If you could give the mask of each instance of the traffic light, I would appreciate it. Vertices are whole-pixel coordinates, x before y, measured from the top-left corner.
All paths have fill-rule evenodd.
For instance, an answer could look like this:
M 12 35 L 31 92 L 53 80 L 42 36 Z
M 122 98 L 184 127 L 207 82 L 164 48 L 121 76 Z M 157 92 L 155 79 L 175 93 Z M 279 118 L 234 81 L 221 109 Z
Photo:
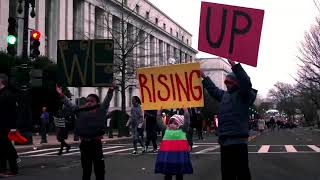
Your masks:
M 17 40 L 16 23 L 16 19 L 11 17 L 9 17 L 8 22 L 8 35 L 6 39 L 7 43 L 7 52 L 11 55 L 13 56 L 16 55 L 16 46 Z
M 40 54 L 39 48 L 40 44 L 40 37 L 41 35 L 39 31 L 34 30 L 31 32 L 30 41 L 30 57 L 35 58 L 39 56 Z

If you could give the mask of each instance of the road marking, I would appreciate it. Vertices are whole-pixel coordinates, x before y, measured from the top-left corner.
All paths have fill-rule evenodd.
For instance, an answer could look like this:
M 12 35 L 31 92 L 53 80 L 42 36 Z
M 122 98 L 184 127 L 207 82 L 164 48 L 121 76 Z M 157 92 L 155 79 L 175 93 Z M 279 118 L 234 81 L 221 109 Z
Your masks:
M 271 145 L 262 145 L 258 152 L 259 153 L 268 153 L 270 146 Z
M 124 146 L 113 146 L 109 147 L 103 148 L 103 150 L 106 150 L 120 148 Z M 77 152 L 65 154 L 63 155 L 68 156 L 76 154 L 80 154 L 82 152 L 79 151 Z
M 285 145 L 286 151 L 289 152 L 297 152 L 297 150 L 292 146 L 294 145 Z
M 56 151 L 52 152 L 38 154 L 28 156 L 30 157 L 36 157 L 50 155 L 57 155 L 58 152 Z M 70 149 L 70 152 L 77 151 L 79 151 L 79 148 L 74 148 L 76 149 Z M 59 147 L 58 149 L 60 149 Z
M 53 150 L 57 150 L 61 148 L 50 148 L 48 149 L 44 149 L 31 151 L 20 153 L 17 154 L 22 155 L 23 155 L 35 153 L 47 151 Z
M 113 151 L 105 152 L 102 154 L 106 155 L 114 153 L 122 152 L 132 150 L 135 148 L 128 148 L 126 149 L 117 150 Z
M 213 146 L 215 147 L 210 147 L 202 150 L 194 153 L 195 154 L 201 154 L 216 150 L 217 149 L 221 147 L 219 146 Z
M 309 145 L 307 146 L 316 152 L 320 152 L 320 148 L 314 145 Z
M 194 143 L 194 145 L 218 145 L 218 143 Z

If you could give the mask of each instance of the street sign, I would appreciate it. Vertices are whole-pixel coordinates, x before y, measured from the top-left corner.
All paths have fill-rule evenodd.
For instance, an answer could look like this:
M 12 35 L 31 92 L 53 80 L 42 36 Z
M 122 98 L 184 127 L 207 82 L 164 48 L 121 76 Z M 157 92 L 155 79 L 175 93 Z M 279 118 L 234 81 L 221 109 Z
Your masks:
M 113 40 L 107 40 L 103 39 L 101 40 L 59 40 L 57 54 L 58 63 L 57 81 L 60 85 L 64 85 L 70 87 L 100 87 L 111 86 L 113 79 L 113 61 L 114 49 Z

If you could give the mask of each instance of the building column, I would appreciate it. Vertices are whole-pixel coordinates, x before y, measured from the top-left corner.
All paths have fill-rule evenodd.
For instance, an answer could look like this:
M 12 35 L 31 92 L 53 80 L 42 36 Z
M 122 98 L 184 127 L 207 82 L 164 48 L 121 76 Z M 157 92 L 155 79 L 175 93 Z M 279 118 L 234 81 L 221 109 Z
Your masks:
M 90 3 L 89 9 L 90 7 L 89 12 L 89 20 L 90 18 L 89 25 L 89 38 L 91 39 L 95 39 L 96 35 L 95 32 L 96 34 L 95 28 L 96 30 L 95 14 L 96 13 L 95 9 L 95 5 L 91 4 Z
M 40 40 L 40 48 L 39 46 L 40 54 L 42 55 L 46 55 L 45 52 L 46 45 L 45 36 L 46 38 L 45 29 L 45 20 L 46 11 L 45 13 L 46 5 L 46 1 L 42 0 L 37 0 L 36 3 L 36 17 L 34 18 L 35 22 L 35 29 L 39 31 L 41 33 Z M 29 21 L 30 23 L 30 20 Z
M 57 41 L 59 38 L 60 33 L 59 24 L 60 17 L 59 4 L 59 0 L 55 0 L 57 1 L 49 1 L 50 3 L 51 9 L 49 17 L 49 21 L 48 44 L 48 57 L 52 59 L 56 62 L 57 58 Z
M 79 40 L 80 39 L 84 39 L 84 5 L 84 1 L 80 0 L 80 1 L 78 0 L 77 3 L 74 3 L 74 9 L 73 13 L 74 19 L 73 17 L 74 23 L 73 21 L 74 26 L 73 27 L 73 39 L 75 39 Z
M 0 0 L 0 10 L 1 14 L 0 19 L 0 32 L 3 32 L 1 33 L 0 34 L 0 47 L 5 47 L 6 50 L 7 44 L 6 40 L 7 34 L 8 25 L 9 11 L 9 0 Z
M 66 26 L 65 31 L 66 29 L 66 34 L 65 39 L 68 40 L 72 40 L 73 38 L 73 28 L 74 30 L 73 26 L 74 24 L 73 20 L 74 22 L 73 14 L 74 8 L 73 10 L 74 3 L 73 5 L 73 0 L 66 0 Z
M 112 14 L 105 12 L 104 13 L 104 17 L 103 15 L 104 21 L 104 37 L 111 38 L 112 38 L 111 29 L 112 31 Z

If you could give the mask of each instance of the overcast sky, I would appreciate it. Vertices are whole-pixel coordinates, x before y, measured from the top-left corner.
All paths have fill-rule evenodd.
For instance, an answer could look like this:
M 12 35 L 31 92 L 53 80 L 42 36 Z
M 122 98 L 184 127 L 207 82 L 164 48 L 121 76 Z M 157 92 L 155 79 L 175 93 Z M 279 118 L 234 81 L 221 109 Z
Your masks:
M 261 96 L 266 97 L 268 91 L 277 81 L 294 83 L 292 76 L 295 76 L 297 69 L 297 61 L 298 49 L 299 44 L 304 38 L 304 33 L 309 30 L 312 24 L 315 24 L 315 19 L 319 13 L 319 12 L 314 4 L 313 0 L 245 0 L 207 0 L 207 2 L 212 2 L 247 7 L 261 9 L 265 10 L 259 54 L 258 65 L 256 68 L 247 66 L 245 68 L 251 78 L 254 88 L 258 89 Z M 149 0 L 160 9 L 182 26 L 193 35 L 192 46 L 194 49 L 198 50 L 198 39 L 200 12 L 201 0 Z M 212 57 L 212 55 L 199 52 L 198 57 Z

